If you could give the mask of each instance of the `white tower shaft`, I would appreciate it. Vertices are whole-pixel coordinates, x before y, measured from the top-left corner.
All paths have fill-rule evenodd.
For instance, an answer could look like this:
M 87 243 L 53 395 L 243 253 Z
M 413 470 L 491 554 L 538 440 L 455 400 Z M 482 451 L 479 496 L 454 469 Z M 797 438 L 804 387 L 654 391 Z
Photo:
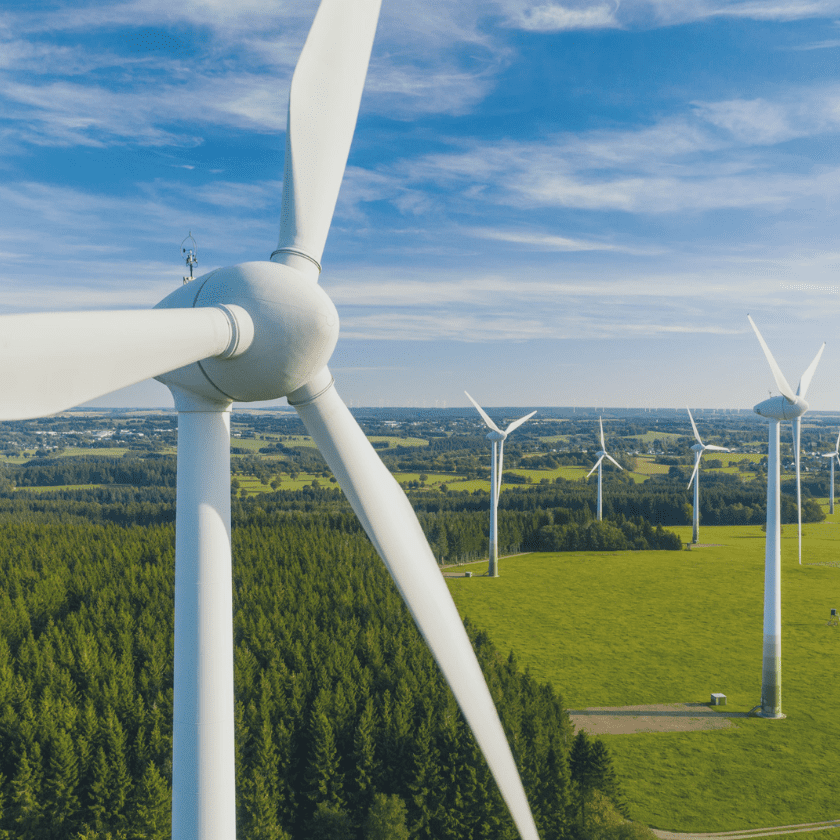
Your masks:
M 693 507 L 693 522 L 692 543 L 696 545 L 699 541 L 699 524 L 700 516 L 699 493 L 699 463 L 702 456 L 702 450 L 695 453 L 695 467 L 694 484 Z
M 597 502 L 597 520 L 602 522 L 602 475 L 603 457 L 598 464 Z
M 500 490 L 499 479 L 498 451 L 499 443 L 494 439 L 491 464 L 491 488 L 490 511 L 489 558 L 488 577 L 499 577 L 498 564 L 498 535 L 497 518 L 498 498 Z
M 769 419 L 767 513 L 766 532 L 762 683 L 760 716 L 768 718 L 783 718 L 781 706 L 781 604 L 780 581 L 781 554 L 780 493 L 780 425 L 779 420 Z
M 232 600 L 230 521 L 230 407 L 219 404 L 195 404 L 179 408 L 176 531 L 172 840 L 233 840 L 236 836 Z
M 830 462 L 831 468 L 830 488 L 829 507 L 829 513 L 832 514 L 834 513 L 834 506 L 835 498 L 834 483 L 835 467 L 834 462 L 836 458 L 832 457 Z

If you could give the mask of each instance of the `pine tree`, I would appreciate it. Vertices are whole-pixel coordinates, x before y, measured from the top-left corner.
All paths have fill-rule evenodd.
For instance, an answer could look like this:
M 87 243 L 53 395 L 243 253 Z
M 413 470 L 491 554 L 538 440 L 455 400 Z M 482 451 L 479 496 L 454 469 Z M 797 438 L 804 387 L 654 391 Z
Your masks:
M 625 800 L 612 763 L 612 759 L 605 745 L 601 740 L 596 738 L 592 741 L 590 749 L 590 757 L 592 781 L 592 786 L 601 791 L 612 801 L 618 811 L 625 817 L 629 817 L 629 809 Z
M 586 818 L 586 802 L 593 788 L 593 780 L 591 748 L 588 736 L 584 730 L 580 728 L 576 735 L 569 756 L 569 764 L 572 778 L 576 786 L 577 813 L 580 823 L 584 825 Z
M 45 811 L 48 816 L 53 834 L 57 837 L 65 837 L 74 829 L 74 820 L 79 810 L 79 800 L 77 795 L 78 777 L 78 763 L 70 735 L 65 730 L 61 730 L 53 737 L 50 747 L 50 755 L 45 790 L 46 795 L 44 805 Z
M 361 814 L 366 812 L 371 806 L 375 788 L 378 765 L 375 753 L 375 721 L 373 701 L 372 697 L 368 697 L 356 728 L 353 749 L 353 763 L 355 767 L 355 783 L 357 791 L 354 804 L 356 813 Z
M 2 826 L 5 821 L 4 819 L 6 811 L 6 801 L 7 797 L 6 792 L 6 779 L 4 775 L 0 773 L 0 826 Z M 8 840 L 9 836 L 8 832 L 1 827 L 0 828 L 0 840 Z
M 304 836 L 309 840 L 353 840 L 354 834 L 350 817 L 340 808 L 322 802 L 318 804 L 312 817 L 306 824 Z
M 363 835 L 364 840 L 409 840 L 409 832 L 406 824 L 407 816 L 405 802 L 397 795 L 388 795 L 377 792 L 373 796 L 372 802 L 365 821 Z
M 441 795 L 439 769 L 440 759 L 431 737 L 429 721 L 424 719 L 417 732 L 413 757 L 411 779 L 409 786 L 414 807 L 411 831 L 412 837 L 428 840 L 435 840 L 438 836 L 436 830 L 441 808 L 440 795 Z
M 136 815 L 133 826 L 132 840 L 167 840 L 171 832 L 171 791 L 153 762 L 148 762 L 145 772 L 139 784 L 135 811 Z
M 277 766 L 277 753 L 270 723 L 267 718 L 263 718 L 254 762 L 251 771 L 245 779 L 245 786 L 242 792 L 243 807 L 249 818 L 248 836 L 258 840 L 276 840 L 280 835 L 277 808 L 278 775 Z
M 310 731 L 310 756 L 307 769 L 308 797 L 313 804 L 318 803 L 340 811 L 344 806 L 343 787 L 338 758 L 332 726 L 325 713 L 316 706 L 313 710 Z
M 41 779 L 40 752 L 36 743 L 33 749 L 34 754 L 32 760 L 24 747 L 18 763 L 17 773 L 12 781 L 12 821 L 15 825 L 16 836 L 23 840 L 35 840 L 41 836 L 43 809 L 41 794 Z
M 107 820 L 111 795 L 111 774 L 104 748 L 100 746 L 92 763 L 91 781 L 88 790 L 88 809 L 93 818 L 93 829 L 104 829 Z

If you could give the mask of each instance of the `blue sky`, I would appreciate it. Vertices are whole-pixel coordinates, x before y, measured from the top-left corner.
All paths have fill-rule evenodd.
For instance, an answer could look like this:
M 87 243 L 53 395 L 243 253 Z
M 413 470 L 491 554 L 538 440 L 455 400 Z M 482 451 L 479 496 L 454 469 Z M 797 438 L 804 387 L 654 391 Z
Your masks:
M 840 224 L 840 0 L 631 0 L 600 2 L 505 0 L 385 0 L 360 117 L 323 264 L 321 283 L 338 307 L 343 330 L 331 366 L 341 394 L 355 405 L 466 405 L 465 388 L 484 405 L 567 405 L 751 407 L 775 386 L 745 316 L 751 312 L 793 386 L 823 340 L 829 343 L 808 397 L 816 410 L 839 408 Z M 191 230 L 198 243 L 199 271 L 269 256 L 276 242 L 280 211 L 286 107 L 290 77 L 316 7 L 315 1 L 27 3 L 4 3 L 0 28 L 0 312 L 150 307 L 181 282 L 180 242 Z M 111 405 L 172 405 L 164 386 L 149 382 L 99 401 Z

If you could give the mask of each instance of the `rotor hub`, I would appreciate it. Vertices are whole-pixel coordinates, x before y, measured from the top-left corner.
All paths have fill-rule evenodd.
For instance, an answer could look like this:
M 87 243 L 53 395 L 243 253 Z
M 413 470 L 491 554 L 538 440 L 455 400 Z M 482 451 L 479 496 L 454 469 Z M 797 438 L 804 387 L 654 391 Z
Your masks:
M 157 377 L 162 382 L 215 401 L 244 401 L 269 400 L 287 395 L 306 383 L 327 364 L 337 342 L 339 321 L 335 307 L 325 292 L 302 271 L 287 265 L 264 261 L 246 263 L 214 271 L 178 289 L 158 304 L 159 308 L 205 307 L 234 304 L 243 308 L 253 320 L 254 336 L 249 348 L 234 358 L 210 358 Z

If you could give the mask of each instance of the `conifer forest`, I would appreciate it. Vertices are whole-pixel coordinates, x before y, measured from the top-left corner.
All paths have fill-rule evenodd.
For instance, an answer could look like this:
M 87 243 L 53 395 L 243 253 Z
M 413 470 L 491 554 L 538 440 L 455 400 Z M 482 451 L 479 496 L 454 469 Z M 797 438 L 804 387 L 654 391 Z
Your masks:
M 245 419 L 234 442 L 233 545 L 238 836 L 250 840 L 380 840 L 513 840 L 517 834 L 474 740 L 392 582 L 314 448 L 297 445 L 295 419 Z M 170 837 L 175 490 L 174 423 L 171 415 L 155 418 L 160 434 L 139 434 L 151 420 L 99 419 L 114 434 L 91 439 L 94 420 L 70 415 L 4 426 L 0 469 L 0 837 L 12 840 L 159 840 Z M 683 545 L 667 526 L 690 522 L 691 501 L 685 485 L 692 466 L 672 433 L 655 457 L 666 468 L 638 483 L 615 471 L 604 487 L 604 522 L 595 521 L 593 486 L 561 474 L 570 461 L 589 468 L 595 446 L 583 423 L 564 423 L 562 447 L 544 426 L 538 433 L 550 443 L 523 434 L 504 452 L 512 475 L 543 469 L 550 481 L 508 481 L 500 500 L 500 547 L 512 551 L 680 549 Z M 636 824 L 594 820 L 600 814 L 633 816 L 603 742 L 575 731 L 563 706 L 562 687 L 536 683 L 518 664 L 515 651 L 499 650 L 467 617 L 466 624 L 511 744 L 543 840 L 649 836 Z M 392 471 L 400 473 L 435 554 L 443 565 L 486 556 L 488 493 L 481 488 L 458 491 L 458 482 L 486 481 L 490 449 L 473 422 L 456 416 L 443 431 L 415 424 L 398 432 L 369 423 L 368 434 L 392 438 L 379 448 Z M 762 485 L 723 473 L 704 476 L 704 523 L 764 516 Z M 427 439 L 425 447 L 400 442 L 411 435 Z M 628 467 L 631 455 L 615 452 Z M 630 426 L 628 438 L 645 432 Z

